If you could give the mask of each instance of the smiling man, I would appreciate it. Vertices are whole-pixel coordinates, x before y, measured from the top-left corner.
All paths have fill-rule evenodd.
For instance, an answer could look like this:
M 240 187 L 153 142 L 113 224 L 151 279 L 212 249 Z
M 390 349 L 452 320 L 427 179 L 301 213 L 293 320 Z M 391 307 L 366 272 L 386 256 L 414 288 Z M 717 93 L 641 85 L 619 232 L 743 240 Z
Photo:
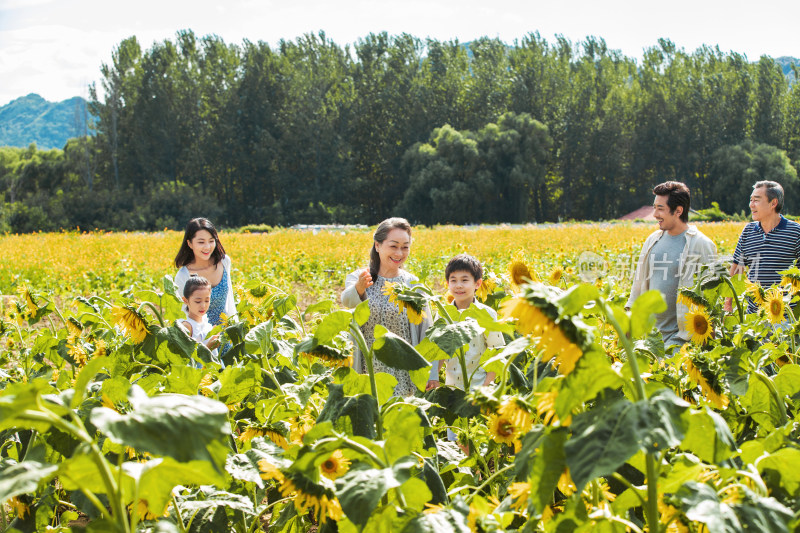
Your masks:
M 687 223 L 690 204 L 690 192 L 687 186 L 681 182 L 669 181 L 658 185 L 654 189 L 654 215 L 660 227 L 647 238 L 640 253 L 629 299 L 625 307 L 630 308 L 637 297 L 648 290 L 657 289 L 663 294 L 668 309 L 656 316 L 656 327 L 661 333 L 666 347 L 682 345 L 689 340 L 690 334 L 685 327 L 684 317 L 688 309 L 684 304 L 677 302 L 678 287 L 691 287 L 700 265 L 711 263 L 716 258 L 716 245 L 694 226 Z
M 747 223 L 740 236 L 733 257 L 730 274 L 736 275 L 744 271 L 745 266 L 749 268 L 747 277 L 751 282 L 758 283 L 765 289 L 772 285 L 781 283 L 781 276 L 778 272 L 791 268 L 800 256 L 800 224 L 788 220 L 780 214 L 784 204 L 784 190 L 779 183 L 772 181 L 760 181 L 754 184 L 749 204 L 753 222 Z M 747 313 L 757 312 L 757 305 L 749 299 Z M 726 311 L 732 311 L 731 299 L 727 298 L 725 304 Z

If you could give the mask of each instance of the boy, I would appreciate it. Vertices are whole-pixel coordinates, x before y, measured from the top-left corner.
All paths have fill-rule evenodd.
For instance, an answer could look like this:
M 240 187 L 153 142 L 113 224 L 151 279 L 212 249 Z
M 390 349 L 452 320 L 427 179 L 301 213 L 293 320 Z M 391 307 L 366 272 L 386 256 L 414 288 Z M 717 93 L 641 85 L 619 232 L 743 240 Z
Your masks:
M 454 298 L 453 303 L 457 309 L 462 310 L 468 309 L 472 305 L 487 310 L 495 319 L 497 315 L 495 310 L 477 301 L 475 297 L 476 290 L 482 285 L 483 269 L 481 263 L 475 258 L 467 254 L 461 254 L 452 258 L 447 265 L 445 271 L 445 277 L 450 292 Z M 494 348 L 504 345 L 504 338 L 500 332 L 493 331 L 479 335 L 472 339 L 467 348 L 464 357 L 471 389 L 490 384 L 495 380 L 495 372 L 487 373 L 479 364 L 481 356 L 487 348 Z M 454 386 L 466 390 L 463 380 L 463 374 L 458 357 L 454 357 L 447 361 L 445 371 L 445 384 Z
M 482 283 L 483 271 L 481 263 L 475 258 L 467 254 L 461 254 L 452 258 L 447 265 L 445 271 L 445 277 L 448 288 L 454 299 L 453 303 L 458 310 L 465 310 L 474 305 L 480 309 L 486 309 L 494 318 L 498 318 L 495 310 L 477 301 L 474 295 Z M 481 334 L 472 339 L 465 350 L 464 357 L 470 389 L 474 389 L 491 384 L 496 377 L 494 372 L 487 373 L 480 365 L 481 356 L 487 348 L 494 348 L 504 345 L 504 338 L 500 332 L 493 331 Z M 450 385 L 465 390 L 464 377 L 458 355 L 446 361 L 445 376 L 445 385 Z M 457 436 L 452 430 L 447 428 L 448 441 L 458 441 Z M 465 454 L 469 455 L 469 448 L 459 442 L 459 446 Z

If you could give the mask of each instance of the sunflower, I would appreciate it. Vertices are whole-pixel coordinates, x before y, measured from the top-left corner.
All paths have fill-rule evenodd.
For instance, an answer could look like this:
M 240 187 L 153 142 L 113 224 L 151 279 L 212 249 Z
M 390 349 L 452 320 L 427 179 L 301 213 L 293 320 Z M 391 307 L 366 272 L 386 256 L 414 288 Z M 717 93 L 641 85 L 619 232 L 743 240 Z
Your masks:
M 284 424 L 280 423 L 263 426 L 249 426 L 239 435 L 238 439 L 242 442 L 248 442 L 257 437 L 267 437 L 275 444 L 284 449 L 290 448 L 287 439 L 288 431 Z
M 546 392 L 538 392 L 533 394 L 537 399 L 536 410 L 538 415 L 542 418 L 542 422 L 546 425 L 559 422 L 559 418 L 556 413 L 555 406 L 556 399 L 558 396 L 558 390 L 553 390 Z M 571 424 L 571 415 L 569 415 L 561 425 L 568 426 Z
M 148 500 L 144 499 L 138 499 L 137 509 L 139 516 L 142 520 L 155 520 L 160 517 L 165 517 L 169 515 L 168 511 L 169 501 L 165 506 L 164 510 L 160 515 L 150 509 Z
M 724 394 L 715 374 L 709 369 L 702 368 L 701 360 L 695 361 L 692 358 L 685 356 L 682 363 L 684 369 L 692 380 L 699 385 L 704 396 L 716 407 L 721 410 L 725 409 L 729 403 L 728 397 Z M 700 363 L 700 367 L 696 366 Z
M 350 460 L 346 458 L 340 450 L 335 450 L 327 459 L 320 464 L 320 473 L 329 479 L 334 480 L 345 474 L 348 470 L 351 464 Z
M 531 334 L 535 335 L 539 334 L 555 325 L 538 307 L 529 303 L 527 299 L 520 297 L 516 297 L 503 302 L 501 309 L 501 313 L 504 318 L 517 318 L 516 330 L 525 335 Z
M 210 388 L 213 383 L 213 379 L 211 373 L 204 375 L 198 384 L 198 388 L 201 394 L 208 397 L 213 393 L 212 389 Z
M 520 333 L 539 337 L 538 346 L 547 356 L 555 358 L 554 363 L 562 374 L 567 375 L 573 371 L 578 361 L 583 356 L 583 350 L 567 337 L 561 325 L 557 324 L 544 313 L 541 308 L 534 304 L 526 297 L 516 297 L 502 303 L 501 312 L 504 318 L 517 318 L 516 328 Z M 580 328 L 569 319 L 562 318 L 560 323 L 570 326 L 574 334 L 579 335 Z
M 471 532 L 479 532 L 477 521 L 483 515 L 482 511 L 473 503 L 471 503 L 469 508 L 469 512 L 467 518 L 467 524 Z
M 451 293 L 449 289 L 448 289 L 444 297 L 448 304 L 453 304 L 455 298 L 453 294 Z
M 542 342 L 546 343 L 545 353 L 552 356 L 555 355 L 554 366 L 556 366 L 561 374 L 566 375 L 570 374 L 574 369 L 578 361 L 583 356 L 583 351 L 576 345 L 570 341 L 559 327 L 555 327 L 547 331 L 542 337 Z
M 314 418 L 307 414 L 302 414 L 296 417 L 290 428 L 290 441 L 294 444 L 302 445 L 303 438 L 314 426 L 315 422 Z
M 703 297 L 699 295 L 692 290 L 684 287 L 685 288 L 679 288 L 677 296 L 677 302 L 690 308 L 694 306 L 695 307 L 707 308 L 709 306 L 709 302 Z
M 785 306 L 782 293 L 778 287 L 774 287 L 766 291 L 764 300 L 761 304 L 761 307 L 765 310 L 769 321 L 774 324 L 778 324 L 784 321 L 785 317 L 784 316 Z
M 555 265 L 551 270 L 548 277 L 549 284 L 555 285 L 559 283 L 563 277 L 565 273 L 563 267 L 560 265 Z
M 518 512 L 522 512 L 526 509 L 531 490 L 531 486 L 529 482 L 514 482 L 508 488 L 508 493 L 512 498 L 514 500 L 511 506 L 514 509 Z
M 343 367 L 348 367 L 352 366 L 352 356 L 347 356 L 342 352 L 324 345 L 320 345 L 307 352 L 301 352 L 300 355 L 312 361 L 314 357 L 318 358 L 325 362 L 330 366 L 334 368 Z
M 405 287 L 399 283 L 385 282 L 382 292 L 389 297 L 389 301 L 397 306 L 399 313 L 405 311 L 408 318 L 409 322 L 416 325 L 420 324 L 425 317 L 425 297 L 411 289 Z
M 11 507 L 16 515 L 18 519 L 22 520 L 26 514 L 30 513 L 29 507 L 16 496 L 11 498 L 10 498 L 8 502 Z
M 284 498 L 293 496 L 295 509 L 301 514 L 311 511 L 314 516 L 318 516 L 320 524 L 325 523 L 327 519 L 337 521 L 342 518 L 343 512 L 340 504 L 333 492 L 320 485 L 314 483 L 300 474 L 286 473 L 281 481 L 280 492 Z
M 143 342 L 148 332 L 147 324 L 143 316 L 130 306 L 123 307 L 113 307 L 111 313 L 114 321 L 123 331 L 127 333 L 136 344 Z
M 745 294 L 749 295 L 756 304 L 760 306 L 764 304 L 765 298 L 765 292 L 763 288 L 759 283 L 755 283 L 745 279 Z
M 791 287 L 791 291 L 794 295 L 794 293 L 800 292 L 800 269 L 794 267 L 790 269 L 778 273 L 782 275 L 781 281 L 781 285 L 787 285 Z
M 106 343 L 103 340 L 99 339 L 95 341 L 95 346 L 94 350 L 92 354 L 92 358 L 105 356 L 107 353 Z
M 88 360 L 88 356 L 86 351 L 80 343 L 77 343 L 69 347 L 68 353 L 72 358 L 76 365 L 80 367 L 84 366 Z
M 25 303 L 26 308 L 29 312 L 34 313 L 39 309 L 28 286 L 24 284 L 17 287 L 17 292 L 20 297 Z
M 80 336 L 83 331 L 83 326 L 78 320 L 73 317 L 69 317 L 65 322 L 66 327 L 69 333 L 74 336 Z
M 569 496 L 575 492 L 577 488 L 574 482 L 571 477 L 570 471 L 567 466 L 562 473 L 557 484 L 558 489 L 566 496 Z
M 520 433 L 526 433 L 532 428 L 532 418 L 527 406 L 524 401 L 519 398 L 512 397 L 503 401 L 498 409 L 498 414 L 503 417 L 509 419 L 515 427 L 519 428 Z
M 513 444 L 519 434 L 519 430 L 509 418 L 498 414 L 494 414 L 489 417 L 487 426 L 490 436 L 495 442 L 508 444 L 509 445 Z
M 266 459 L 262 459 L 257 462 L 259 469 L 260 477 L 265 480 L 275 480 L 279 482 L 283 481 L 284 477 L 280 469 L 271 463 Z
M 521 252 L 518 252 L 514 254 L 508 268 L 508 274 L 513 287 L 518 288 L 524 284 L 531 281 L 538 281 L 538 278 L 532 272 L 529 266 L 523 257 Z
M 439 504 L 431 504 L 430 502 L 426 502 L 422 513 L 427 515 L 436 514 L 444 510 L 444 506 Z
M 713 334 L 713 328 L 711 324 L 709 315 L 704 308 L 692 305 L 685 317 L 686 330 L 691 334 L 691 341 L 699 345 L 704 344 Z
M 485 302 L 489 295 L 493 294 L 497 286 L 497 277 L 493 274 L 484 274 L 483 280 L 481 284 L 477 289 L 475 294 L 477 299 L 482 302 Z

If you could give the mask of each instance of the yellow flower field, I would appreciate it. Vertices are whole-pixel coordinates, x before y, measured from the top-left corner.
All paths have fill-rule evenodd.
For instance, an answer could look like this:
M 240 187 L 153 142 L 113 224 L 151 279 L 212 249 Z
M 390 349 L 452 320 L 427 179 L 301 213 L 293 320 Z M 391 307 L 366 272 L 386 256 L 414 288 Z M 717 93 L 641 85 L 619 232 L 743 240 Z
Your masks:
M 21 281 L 28 281 L 35 287 L 69 293 L 94 293 L 100 290 L 113 288 L 122 290 L 140 283 L 149 284 L 175 272 L 172 262 L 182 236 L 180 232 L 134 233 L 61 233 L 0 236 L 0 292 L 10 295 Z M 481 259 L 489 272 L 504 273 L 513 253 L 519 250 L 540 276 L 547 278 L 556 264 L 568 269 L 574 266 L 581 252 L 588 251 L 598 254 L 608 261 L 609 274 L 623 274 L 625 267 L 629 268 L 646 236 L 655 229 L 655 224 L 585 224 L 571 223 L 560 225 L 509 227 L 456 227 L 416 228 L 408 268 L 428 284 L 439 286 L 444 266 L 449 258 L 458 253 L 467 252 Z M 245 276 L 260 275 L 268 282 L 320 296 L 331 296 L 341 287 L 346 273 L 366 264 L 370 243 L 371 229 L 355 229 L 346 231 L 323 231 L 316 233 L 294 230 L 282 230 L 267 234 L 222 233 L 220 238 L 236 269 Z M 716 242 L 720 253 L 731 254 L 743 223 L 704 223 L 699 228 Z

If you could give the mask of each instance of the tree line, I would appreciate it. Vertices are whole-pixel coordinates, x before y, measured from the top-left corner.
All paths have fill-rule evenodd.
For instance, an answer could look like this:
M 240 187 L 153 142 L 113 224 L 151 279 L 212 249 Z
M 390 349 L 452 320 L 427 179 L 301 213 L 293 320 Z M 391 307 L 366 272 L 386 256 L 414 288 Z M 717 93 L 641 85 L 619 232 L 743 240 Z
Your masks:
M 225 43 L 221 38 L 180 31 L 174 39 L 155 43 L 145 51 L 134 36 L 121 42 L 101 69 L 101 85 L 89 87 L 95 134 L 71 139 L 62 150 L 0 149 L 1 231 L 30 231 L 64 228 L 157 229 L 182 226 L 190 216 L 208 216 L 223 225 L 318 223 L 374 223 L 390 215 L 405 216 L 414 223 L 485 223 L 612 219 L 650 202 L 652 185 L 665 180 L 683 180 L 693 189 L 693 205 L 707 207 L 716 200 L 727 213 L 745 209 L 750 187 L 755 179 L 776 179 L 786 186 L 789 211 L 799 191 L 797 173 L 800 162 L 800 83 L 790 83 L 775 60 L 765 56 L 752 63 L 743 55 L 706 46 L 689 53 L 663 38 L 637 61 L 607 47 L 603 39 L 591 37 L 577 44 L 560 37 L 550 43 L 535 32 L 510 45 L 487 37 L 465 44 L 404 35 L 370 34 L 352 45 L 340 46 L 319 32 L 271 45 L 261 42 Z

